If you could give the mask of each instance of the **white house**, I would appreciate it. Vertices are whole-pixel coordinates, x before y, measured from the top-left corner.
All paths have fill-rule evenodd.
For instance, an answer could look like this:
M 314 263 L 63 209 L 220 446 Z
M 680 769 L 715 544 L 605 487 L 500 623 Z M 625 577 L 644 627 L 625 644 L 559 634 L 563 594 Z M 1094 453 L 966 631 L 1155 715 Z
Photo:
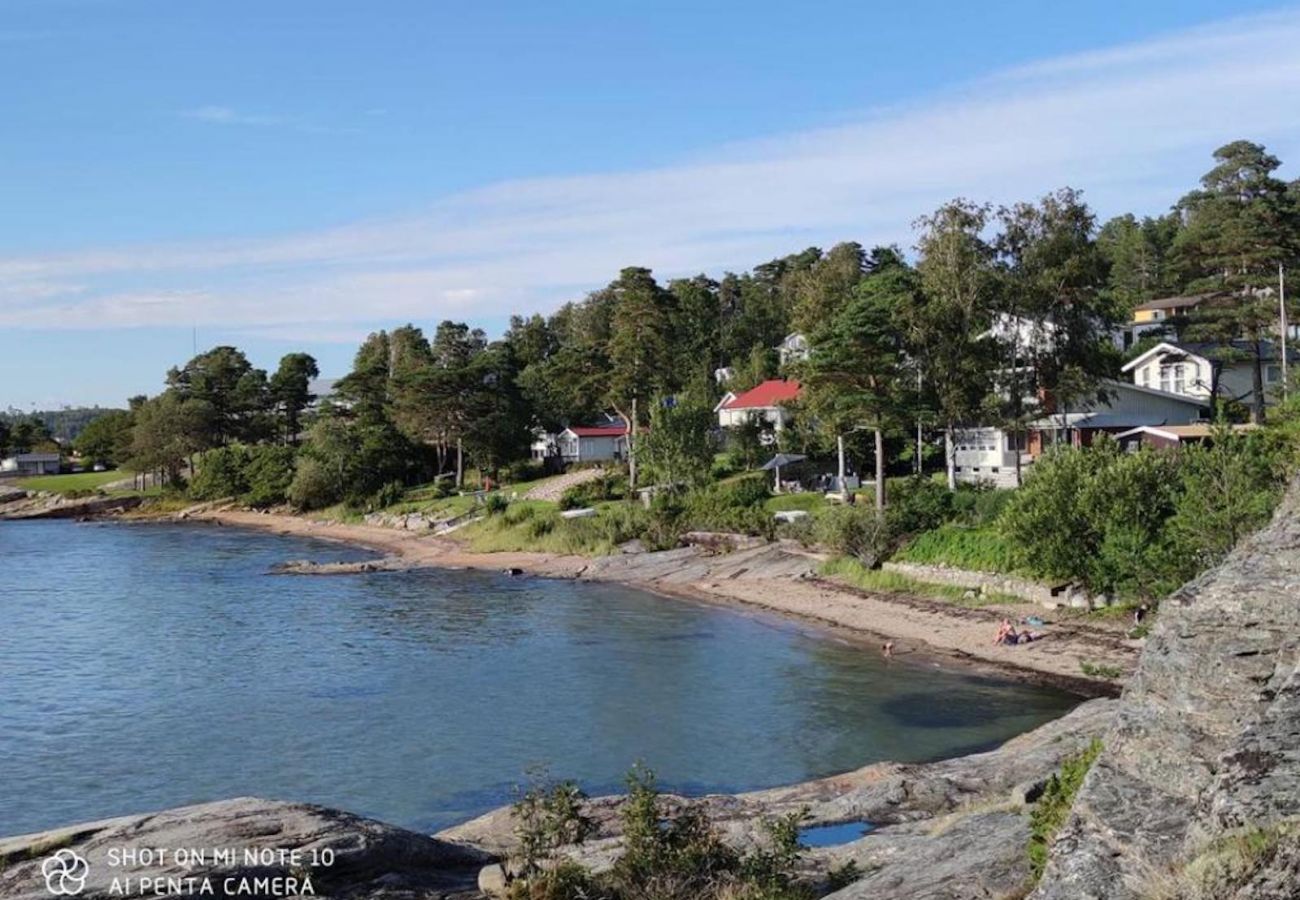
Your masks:
M 58 474 L 61 466 L 61 456 L 57 453 L 23 453 L 4 459 L 0 461 L 0 472 L 21 475 L 35 475 Z
M 1107 380 L 1102 384 L 1108 395 L 1108 401 L 1060 409 L 1032 423 L 1019 435 L 994 427 L 965 428 L 955 435 L 954 463 L 958 480 L 968 482 L 987 482 L 1006 487 L 1013 486 L 1018 453 L 1022 470 L 1055 443 L 1086 447 L 1101 433 L 1117 434 L 1142 426 L 1181 425 L 1195 423 L 1208 414 L 1208 404 L 1201 398 L 1175 395 L 1118 381 Z
M 1219 366 L 1218 393 L 1221 399 L 1235 400 L 1247 405 L 1251 404 L 1254 391 L 1253 385 L 1254 351 L 1251 342 L 1233 342 L 1231 349 L 1227 345 L 1165 341 L 1158 344 L 1125 365 L 1122 370 L 1131 377 L 1135 385 L 1177 395 L 1196 398 L 1208 403 L 1211 396 L 1214 366 Z M 1281 350 L 1271 342 L 1264 342 L 1263 384 L 1267 403 L 1282 381 Z M 1288 349 L 1288 362 L 1295 364 L 1298 355 Z M 1223 355 L 1231 355 L 1230 361 L 1222 361 Z
M 788 335 L 776 346 L 781 366 L 792 363 L 803 362 L 808 358 L 810 351 L 808 340 L 804 334 L 796 332 Z
M 773 431 L 781 431 L 793 418 L 788 406 L 799 398 L 800 384 L 795 380 L 770 379 L 749 390 L 738 394 L 729 391 L 714 408 L 719 424 L 722 428 L 735 427 L 757 419 L 765 424 Z
M 619 460 L 625 460 L 628 455 L 628 428 L 622 424 L 593 426 L 572 426 L 561 431 L 557 437 L 557 444 L 561 460 L 566 463 Z

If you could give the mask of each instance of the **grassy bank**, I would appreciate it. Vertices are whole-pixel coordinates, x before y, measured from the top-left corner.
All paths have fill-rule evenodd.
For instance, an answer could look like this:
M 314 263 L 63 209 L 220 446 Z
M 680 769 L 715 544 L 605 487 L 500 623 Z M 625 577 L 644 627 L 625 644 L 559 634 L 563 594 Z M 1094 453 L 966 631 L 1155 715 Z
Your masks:
M 958 523 L 946 523 L 938 528 L 918 535 L 894 556 L 895 561 L 947 566 L 978 571 L 1010 574 L 1017 571 L 1013 547 L 994 525 L 971 526 Z
M 981 594 L 976 589 L 974 597 L 967 596 L 974 588 L 920 581 L 895 572 L 869 568 L 856 559 L 842 556 L 827 561 L 821 568 L 821 574 L 865 591 L 874 593 L 919 596 L 937 599 L 963 606 L 973 607 L 1004 604 L 1024 604 L 1024 599 L 1015 596 L 998 593 Z
M 580 518 L 563 518 L 555 502 L 513 501 L 503 510 L 492 512 L 458 532 L 456 536 L 475 552 L 504 552 L 517 551 L 540 552 L 567 555 L 600 556 L 617 552 L 620 544 L 646 535 L 650 525 L 650 516 L 639 505 L 619 501 L 597 504 L 595 516 Z
M 36 476 L 20 479 L 14 482 L 17 487 L 30 491 L 44 491 L 62 494 L 76 494 L 92 492 L 110 483 L 129 478 L 131 473 L 120 470 L 98 472 L 85 472 L 72 474 Z

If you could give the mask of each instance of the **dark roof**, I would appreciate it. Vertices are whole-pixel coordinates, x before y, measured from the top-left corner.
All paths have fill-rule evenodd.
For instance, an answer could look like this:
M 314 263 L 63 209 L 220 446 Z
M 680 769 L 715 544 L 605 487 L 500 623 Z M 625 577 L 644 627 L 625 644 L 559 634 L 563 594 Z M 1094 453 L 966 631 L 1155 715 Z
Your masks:
M 1185 352 L 1205 358 L 1212 358 L 1230 351 L 1252 359 L 1255 352 L 1255 341 L 1237 340 L 1232 342 L 1188 341 L 1170 341 L 1164 342 Z M 1281 360 L 1280 344 L 1272 341 L 1262 341 L 1262 359 L 1266 362 Z M 1300 361 L 1300 352 L 1291 346 L 1287 346 L 1287 363 Z
M 1195 306 L 1204 301 L 1222 296 L 1225 292 L 1211 292 L 1208 293 L 1178 296 L 1158 299 L 1146 302 L 1135 307 L 1135 311 L 1179 309 Z

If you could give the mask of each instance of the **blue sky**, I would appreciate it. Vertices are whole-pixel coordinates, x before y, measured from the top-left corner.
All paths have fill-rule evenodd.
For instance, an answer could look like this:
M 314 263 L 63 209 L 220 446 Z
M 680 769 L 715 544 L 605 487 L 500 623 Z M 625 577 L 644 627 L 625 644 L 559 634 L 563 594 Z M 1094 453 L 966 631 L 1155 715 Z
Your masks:
M 648 265 L 664 276 L 738 269 L 811 243 L 912 241 L 911 220 L 953 195 L 1010 203 L 1067 184 L 1083 189 L 1100 214 L 1161 212 L 1208 167 L 1211 149 L 1238 136 L 1261 140 L 1286 161 L 1300 159 L 1300 8 L 1248 2 L 1004 3 L 627 3 L 243 2 L 95 0 L 0 0 L 0 405 L 119 404 L 130 394 L 157 391 L 165 368 L 189 357 L 195 328 L 200 347 L 237 343 L 262 367 L 297 348 L 315 353 L 327 375 L 345 371 L 357 341 L 372 328 L 457 317 L 498 333 L 510 311 L 544 311 L 607 281 L 624 265 Z

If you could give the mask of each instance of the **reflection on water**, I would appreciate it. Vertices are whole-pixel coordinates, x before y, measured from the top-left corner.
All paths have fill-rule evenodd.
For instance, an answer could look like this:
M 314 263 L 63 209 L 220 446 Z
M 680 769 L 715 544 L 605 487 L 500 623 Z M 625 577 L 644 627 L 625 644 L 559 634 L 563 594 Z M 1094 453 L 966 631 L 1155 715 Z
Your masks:
M 862 820 L 828 825 L 811 826 L 800 829 L 798 833 L 799 843 L 808 848 L 820 848 L 838 846 L 855 841 L 872 831 L 874 827 L 871 823 Z
M 630 763 L 644 759 L 670 788 L 692 792 L 752 789 L 834 773 L 882 759 L 918 761 L 994 744 L 1064 712 L 1073 701 L 1058 692 L 955 673 L 878 654 L 768 619 L 666 599 L 626 588 L 460 572 L 380 573 L 343 577 L 277 577 L 266 572 L 285 558 L 356 559 L 366 554 L 330 544 L 229 529 L 173 525 L 130 526 L 0 522 L 0 811 L 0 835 L 112 815 L 240 795 L 258 795 L 335 805 L 429 831 L 510 801 L 510 788 L 536 763 L 595 792 L 615 790 Z

